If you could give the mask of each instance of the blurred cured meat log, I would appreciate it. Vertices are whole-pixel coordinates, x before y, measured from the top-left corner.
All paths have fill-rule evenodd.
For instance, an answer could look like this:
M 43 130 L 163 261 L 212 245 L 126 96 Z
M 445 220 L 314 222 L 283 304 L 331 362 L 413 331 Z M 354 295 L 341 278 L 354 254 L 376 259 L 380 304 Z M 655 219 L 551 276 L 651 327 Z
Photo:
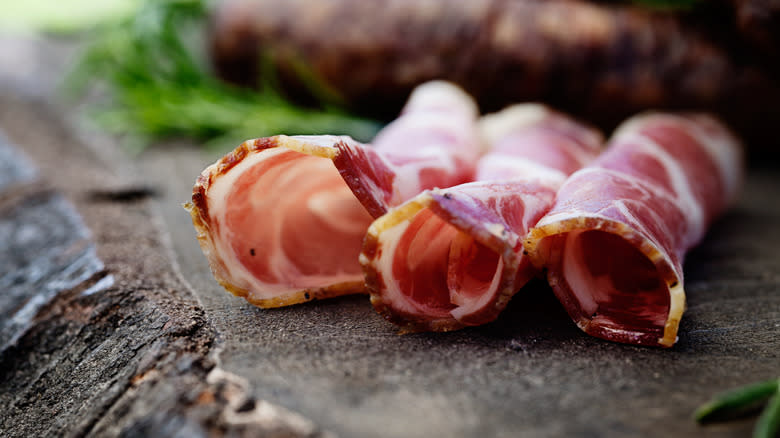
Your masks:
M 740 33 L 748 43 L 754 47 L 760 55 L 770 58 L 768 61 L 776 68 L 780 63 L 778 56 L 780 52 L 780 0 L 731 0 L 735 8 L 736 22 Z
M 546 102 L 607 128 L 642 109 L 705 109 L 719 113 L 750 141 L 774 138 L 770 131 L 780 118 L 771 108 L 780 96 L 777 85 L 760 69 L 742 63 L 732 47 L 725 47 L 723 34 L 711 39 L 700 25 L 688 26 L 680 16 L 619 5 L 560 0 L 541 2 L 530 0 L 390 0 L 382 2 L 332 0 L 313 3 L 302 0 L 231 0 L 222 2 L 215 11 L 211 43 L 216 68 L 223 77 L 237 83 L 254 84 L 259 78 L 261 52 L 276 69 L 284 88 L 295 97 L 306 94 L 313 77 L 319 78 L 319 87 L 365 113 L 382 116 L 395 114 L 414 85 L 437 78 L 453 81 L 472 93 L 485 110 L 493 110 L 511 103 L 533 100 Z

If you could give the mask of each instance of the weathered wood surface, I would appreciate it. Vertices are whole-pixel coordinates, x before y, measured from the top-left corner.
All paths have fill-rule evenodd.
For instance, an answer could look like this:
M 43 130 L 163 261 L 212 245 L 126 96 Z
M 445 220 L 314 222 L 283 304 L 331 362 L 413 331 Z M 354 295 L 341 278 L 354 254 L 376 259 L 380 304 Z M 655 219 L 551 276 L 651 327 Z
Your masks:
M 702 246 L 691 254 L 685 267 L 689 306 L 680 330 L 680 341 L 671 351 L 612 344 L 585 336 L 573 325 L 543 283 L 534 284 L 518 295 L 500 320 L 489 326 L 446 334 L 396 335 L 395 328 L 375 314 L 365 297 L 349 297 L 272 311 L 257 309 L 223 291 L 210 276 L 182 202 L 187 200 L 195 175 L 214 158 L 186 144 L 154 149 L 134 161 L 124 160 L 118 147 L 103 136 L 87 137 L 70 123 L 62 107 L 42 100 L 46 93 L 17 92 L 21 87 L 5 87 L 0 73 L 0 128 L 18 151 L 0 145 L 0 300 L 0 406 L 0 435 L 193 436 L 207 435 L 388 437 L 395 436 L 745 436 L 753 425 L 750 419 L 701 428 L 689 418 L 693 409 L 716 391 L 780 375 L 780 202 L 780 174 L 771 169 L 752 169 L 740 204 L 715 224 Z M 92 267 L 71 275 L 66 267 L 80 263 Z M 6 158 L 20 152 L 28 157 L 26 164 Z

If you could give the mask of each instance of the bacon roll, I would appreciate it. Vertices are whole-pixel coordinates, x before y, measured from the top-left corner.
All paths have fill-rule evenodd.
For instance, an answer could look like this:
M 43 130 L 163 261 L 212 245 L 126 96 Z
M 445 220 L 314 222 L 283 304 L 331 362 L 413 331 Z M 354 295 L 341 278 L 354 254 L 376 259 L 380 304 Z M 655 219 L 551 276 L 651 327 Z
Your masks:
M 202 249 L 218 282 L 229 291 L 260 307 L 278 307 L 316 299 L 364 291 L 363 275 L 358 259 L 364 234 L 374 216 L 428 188 L 449 186 L 472 180 L 481 147 L 476 125 L 477 109 L 472 99 L 455 86 L 442 82 L 433 82 L 420 87 L 414 92 L 400 117 L 377 135 L 373 148 L 346 137 L 330 136 L 278 136 L 247 141 L 203 171 L 193 189 L 192 202 L 184 206 L 190 211 Z
M 589 334 L 613 341 L 636 344 L 669 347 L 676 343 L 679 324 L 685 307 L 685 297 L 682 265 L 685 252 L 701 240 L 710 224 L 736 196 L 743 172 L 742 148 L 738 140 L 719 122 L 709 116 L 698 114 L 677 115 L 656 113 L 639 115 L 623 123 L 614 135 L 606 152 L 591 165 L 573 174 L 559 191 L 555 205 L 531 230 L 525 246 L 533 263 L 545 271 L 554 292 L 578 326 Z
M 483 119 L 481 127 L 492 148 L 478 163 L 476 181 L 449 188 L 425 191 L 376 220 L 369 229 L 360 255 L 373 307 L 387 319 L 402 326 L 402 331 L 445 331 L 487 323 L 495 319 L 510 299 L 536 273 L 523 253 L 523 240 L 529 228 L 552 207 L 556 192 L 567 176 L 593 159 L 600 150 L 602 138 L 599 133 L 541 105 L 518 105 Z

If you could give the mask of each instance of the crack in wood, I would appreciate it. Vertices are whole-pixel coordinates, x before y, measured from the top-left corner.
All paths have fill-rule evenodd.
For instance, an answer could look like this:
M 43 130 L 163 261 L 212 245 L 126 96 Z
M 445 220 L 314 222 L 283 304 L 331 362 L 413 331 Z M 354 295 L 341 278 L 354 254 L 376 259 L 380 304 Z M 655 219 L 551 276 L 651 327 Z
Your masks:
M 174 266 L 159 227 L 152 216 L 149 199 L 155 192 L 105 181 L 105 186 L 122 188 L 103 192 L 91 190 L 70 192 L 75 208 L 59 191 L 64 187 L 84 187 L 94 173 L 88 172 L 77 144 L 64 148 L 60 160 L 76 160 L 55 172 L 45 167 L 59 162 L 43 162 L 42 174 L 51 175 L 50 181 L 27 180 L 4 183 L 0 195 L 0 236 L 0 287 L 7 292 L 0 296 L 0 311 L 16 313 L 17 318 L 0 318 L 0 403 L 5 408 L 0 415 L 0 436 L 169 436 L 183 433 L 189 436 L 223 435 L 242 436 L 322 436 L 316 426 L 294 413 L 245 397 L 238 407 L 220 393 L 223 383 L 207 381 L 215 366 L 212 348 L 217 334 Z M 93 229 L 88 230 L 79 213 L 85 214 Z M 41 144 L 57 145 L 56 140 L 41 138 Z

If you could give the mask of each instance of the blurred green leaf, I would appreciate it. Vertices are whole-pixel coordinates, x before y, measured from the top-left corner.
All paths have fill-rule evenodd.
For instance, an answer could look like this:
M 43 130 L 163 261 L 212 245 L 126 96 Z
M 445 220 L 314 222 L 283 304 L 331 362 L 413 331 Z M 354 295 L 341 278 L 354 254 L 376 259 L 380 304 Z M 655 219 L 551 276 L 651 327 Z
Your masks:
M 754 429 L 753 438 L 775 438 L 780 433 L 780 379 L 773 379 L 767 381 L 751 384 L 716 395 L 712 400 L 698 408 L 694 414 L 694 419 L 701 423 L 725 421 L 756 411 L 766 404 Z
M 129 136 L 136 149 L 157 139 L 169 137 L 191 137 L 211 146 L 236 145 L 245 139 L 280 134 L 347 134 L 361 140 L 369 140 L 379 128 L 379 122 L 354 116 L 332 105 L 323 105 L 318 108 L 302 107 L 287 100 L 275 87 L 269 70 L 263 73 L 264 82 L 260 90 L 240 89 L 224 83 L 212 75 L 208 67 L 203 40 L 204 25 L 208 11 L 208 2 L 204 0 L 145 0 L 135 14 L 116 23 L 107 23 L 95 31 L 92 45 L 88 48 L 80 62 L 67 78 L 64 87 L 69 93 L 80 95 L 95 86 L 96 81 L 105 85 L 107 92 L 94 112 L 97 121 L 109 131 Z
M 753 408 L 758 407 L 778 391 L 778 380 L 775 379 L 767 381 L 753 384 L 731 390 L 717 395 L 710 401 L 698 408 L 694 414 L 694 418 L 699 422 L 705 422 L 718 421 L 731 418 Z
M 780 388 L 778 390 L 767 406 L 763 411 L 754 429 L 753 438 L 772 438 L 777 437 L 780 433 Z

